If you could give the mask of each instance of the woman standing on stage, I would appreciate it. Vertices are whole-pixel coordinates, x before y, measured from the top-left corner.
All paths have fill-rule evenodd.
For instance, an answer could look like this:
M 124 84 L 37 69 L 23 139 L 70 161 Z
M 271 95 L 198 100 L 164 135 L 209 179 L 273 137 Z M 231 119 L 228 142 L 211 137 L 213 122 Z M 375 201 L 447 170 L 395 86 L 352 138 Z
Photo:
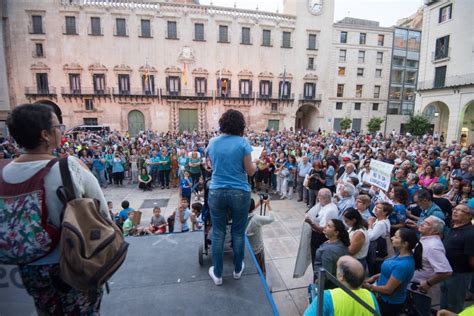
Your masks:
M 256 171 L 256 165 L 252 162 L 251 155 L 252 149 L 247 139 L 243 137 L 245 126 L 245 121 L 241 112 L 234 110 L 227 110 L 219 120 L 221 135 L 210 140 L 207 150 L 212 166 L 212 175 L 209 194 L 209 205 L 213 227 L 212 240 L 212 257 L 213 265 L 209 270 L 209 274 L 216 285 L 222 285 L 223 255 L 228 210 L 231 212 L 232 222 L 232 241 L 234 268 L 233 278 L 239 280 L 244 269 L 244 261 L 245 233 L 250 203 L 251 190 L 246 176 L 253 176 Z

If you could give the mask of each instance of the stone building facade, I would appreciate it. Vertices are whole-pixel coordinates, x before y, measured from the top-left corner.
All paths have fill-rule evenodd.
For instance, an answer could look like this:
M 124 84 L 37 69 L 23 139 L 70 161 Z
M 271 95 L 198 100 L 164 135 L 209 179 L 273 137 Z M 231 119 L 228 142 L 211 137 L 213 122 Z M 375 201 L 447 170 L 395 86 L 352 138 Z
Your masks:
M 39 102 L 52 104 L 67 127 L 83 124 L 103 124 L 122 131 L 129 130 L 133 133 L 146 128 L 160 131 L 196 128 L 200 130 L 215 128 L 222 113 L 231 107 L 243 112 L 249 126 L 259 130 L 269 128 L 329 128 L 326 118 L 332 116 L 332 108 L 324 106 L 329 96 L 321 94 L 326 90 L 324 78 L 328 78 L 327 62 L 330 58 L 334 4 L 327 0 L 321 7 L 309 8 L 310 1 L 286 1 L 283 14 L 199 5 L 192 1 L 162 2 L 71 0 L 7 1 L 6 10 L 9 40 L 6 49 L 11 65 L 8 75 L 12 104 Z
M 327 118 L 333 130 L 340 130 L 340 122 L 344 117 L 352 118 L 352 129 L 358 131 L 367 130 L 367 124 L 371 117 L 380 117 L 385 119 L 389 84 L 393 29 L 380 27 L 378 22 L 351 18 L 346 18 L 333 24 L 332 44 L 333 48 L 329 65 L 330 69 L 329 105 L 333 113 L 333 118 Z
M 423 15 L 423 22 L 420 64 L 416 103 L 415 110 L 430 116 L 434 132 L 439 135 L 443 134 L 447 141 L 457 140 L 464 144 L 474 143 L 474 30 L 472 23 L 474 16 L 474 3 L 470 0 L 458 0 L 454 1 L 444 0 L 435 1 L 427 0 Z

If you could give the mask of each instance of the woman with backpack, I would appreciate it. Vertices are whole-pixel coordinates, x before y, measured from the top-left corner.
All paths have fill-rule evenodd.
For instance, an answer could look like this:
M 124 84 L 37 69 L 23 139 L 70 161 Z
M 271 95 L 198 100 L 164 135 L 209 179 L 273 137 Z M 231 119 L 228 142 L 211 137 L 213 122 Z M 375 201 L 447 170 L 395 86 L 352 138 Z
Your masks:
M 100 303 L 103 292 L 101 288 L 85 293 L 70 286 L 61 279 L 59 266 L 60 252 L 58 244 L 62 213 L 64 206 L 56 194 L 56 190 L 63 185 L 59 165 L 51 153 L 59 146 L 65 126 L 61 124 L 50 105 L 34 104 L 25 104 L 15 108 L 8 117 L 7 124 L 10 134 L 23 151 L 20 157 L 7 164 L 3 164 L 0 173 L 0 197 L 8 190 L 17 194 L 10 200 L 27 199 L 29 208 L 21 208 L 19 203 L 10 204 L 3 198 L 3 207 L 0 212 L 3 219 L 0 225 L 0 236 L 6 236 L 5 233 L 12 233 L 9 223 L 15 223 L 16 237 L 0 238 L 0 243 L 17 243 L 23 245 L 22 251 L 9 256 L 7 249 L 2 249 L 0 256 L 0 263 L 19 264 L 19 270 L 22 281 L 27 291 L 34 299 L 36 310 L 39 315 L 88 314 L 99 314 Z M 107 203 L 96 179 L 86 166 L 77 158 L 69 156 L 67 160 L 76 196 L 82 196 L 100 200 L 100 209 L 102 217 L 110 219 Z M 31 189 L 35 182 L 41 181 L 41 177 L 45 182 L 40 186 L 45 195 L 46 209 L 38 205 L 39 197 Z M 42 245 L 35 244 L 35 238 L 28 237 L 34 232 L 43 236 Z M 41 212 L 47 212 L 47 223 L 35 219 Z

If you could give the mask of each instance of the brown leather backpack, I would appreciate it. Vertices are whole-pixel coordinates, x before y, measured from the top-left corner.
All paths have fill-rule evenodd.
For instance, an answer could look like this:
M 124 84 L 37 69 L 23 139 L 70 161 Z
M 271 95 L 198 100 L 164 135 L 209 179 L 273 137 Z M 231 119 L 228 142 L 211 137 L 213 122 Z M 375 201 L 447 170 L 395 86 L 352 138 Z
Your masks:
M 58 190 L 58 195 L 65 205 L 60 240 L 60 275 L 62 280 L 72 287 L 85 292 L 91 292 L 103 286 L 119 268 L 125 260 L 129 244 L 124 239 L 120 230 L 114 222 L 109 219 L 104 218 L 100 211 L 99 201 L 91 198 L 76 197 L 69 170 L 67 158 L 62 158 L 59 163 L 63 185 Z

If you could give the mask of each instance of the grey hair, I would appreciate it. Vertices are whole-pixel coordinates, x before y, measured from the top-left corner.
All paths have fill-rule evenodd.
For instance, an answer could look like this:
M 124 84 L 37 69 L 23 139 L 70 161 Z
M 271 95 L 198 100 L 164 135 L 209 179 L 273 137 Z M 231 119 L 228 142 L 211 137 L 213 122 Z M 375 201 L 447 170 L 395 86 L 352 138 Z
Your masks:
M 319 193 L 320 194 L 322 195 L 320 196 L 328 200 L 331 200 L 332 196 L 332 194 L 330 190 L 328 189 L 321 189 Z
M 432 215 L 427 218 L 431 219 L 433 222 L 431 226 L 432 229 L 437 233 L 441 234 L 443 231 L 445 226 L 445 222 L 441 219 L 438 217 Z
M 343 190 L 349 194 L 350 196 L 354 196 L 355 194 L 355 186 L 353 184 L 346 182 L 343 185 Z

